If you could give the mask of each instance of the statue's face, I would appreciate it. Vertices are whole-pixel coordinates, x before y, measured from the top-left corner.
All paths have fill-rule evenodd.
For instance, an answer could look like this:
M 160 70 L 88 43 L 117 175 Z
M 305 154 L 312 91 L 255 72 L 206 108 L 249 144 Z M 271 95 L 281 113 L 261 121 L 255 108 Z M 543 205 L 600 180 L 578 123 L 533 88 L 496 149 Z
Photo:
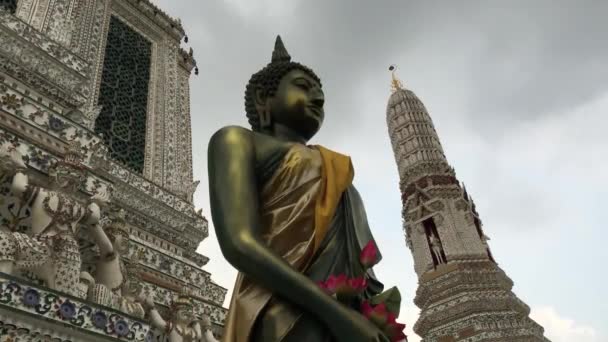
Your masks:
M 211 326 L 211 321 L 209 317 L 209 316 L 206 315 L 202 317 L 201 322 L 203 326 L 203 327 L 208 328 L 212 327 Z
M 120 234 L 115 234 L 114 237 L 114 246 L 118 253 L 122 255 L 128 252 L 129 246 L 129 242 L 127 238 Z
M 324 94 L 319 84 L 311 77 L 303 71 L 295 69 L 291 71 L 282 78 L 274 96 L 268 99 L 270 107 L 270 113 L 275 124 L 281 124 L 289 128 L 298 134 L 306 140 L 311 138 L 319 131 L 324 119 Z
M 74 170 L 63 168 L 59 168 L 53 172 L 54 174 L 55 181 L 58 187 L 62 189 L 67 192 L 76 192 L 78 189 L 83 179 L 83 175 L 78 172 Z
M 175 315 L 176 321 L 180 323 L 184 323 L 186 324 L 191 322 L 194 318 L 191 308 L 182 308 L 178 309 Z
M 141 283 L 139 279 L 133 275 L 131 274 L 127 274 L 127 278 L 123 285 L 121 289 L 123 297 L 124 296 L 135 296 L 140 293 L 141 293 L 142 289 Z

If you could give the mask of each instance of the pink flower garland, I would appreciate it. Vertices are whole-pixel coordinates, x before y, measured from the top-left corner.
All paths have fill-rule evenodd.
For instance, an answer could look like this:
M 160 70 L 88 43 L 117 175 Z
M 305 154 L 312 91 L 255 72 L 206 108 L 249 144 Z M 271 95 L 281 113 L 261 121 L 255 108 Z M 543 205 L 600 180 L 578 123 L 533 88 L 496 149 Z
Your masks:
M 364 247 L 360 254 L 359 260 L 364 270 L 363 275 L 357 277 L 349 278 L 344 274 L 334 275 L 330 275 L 327 280 L 318 282 L 319 287 L 325 291 L 328 295 L 336 297 L 340 301 L 351 299 L 363 293 L 367 287 L 367 280 L 365 276 L 365 272 L 379 262 L 378 254 L 378 250 L 373 240 L 370 240 Z M 399 315 L 388 310 L 386 304 L 382 302 L 376 305 L 372 305 L 369 301 L 364 301 L 361 305 L 360 312 L 380 329 L 389 337 L 392 342 L 407 341 L 407 337 L 403 332 L 405 325 L 395 321 Z

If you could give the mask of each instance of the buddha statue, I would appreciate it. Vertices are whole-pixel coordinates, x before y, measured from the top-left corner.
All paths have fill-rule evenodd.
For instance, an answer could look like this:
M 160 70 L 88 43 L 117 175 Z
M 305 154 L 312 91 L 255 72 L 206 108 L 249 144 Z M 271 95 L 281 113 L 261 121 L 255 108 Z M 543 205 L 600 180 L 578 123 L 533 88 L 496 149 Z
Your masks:
M 208 166 L 211 212 L 216 233 L 223 255 L 239 271 L 225 325 L 223 342 L 274 342 L 311 341 L 366 342 L 389 341 L 388 337 L 358 311 L 362 302 L 380 293 L 383 288 L 371 269 L 363 269 L 358 257 L 365 245 L 373 240 L 361 198 L 352 184 L 354 174 L 351 158 L 318 145 L 306 144 L 320 129 L 324 120 L 324 95 L 320 79 L 310 68 L 293 61 L 278 36 L 271 62 L 251 77 L 245 92 L 245 110 L 251 129 L 235 126 L 223 127 L 209 139 Z M 336 273 L 350 277 L 364 274 L 367 288 L 347 305 L 328 295 L 318 284 Z

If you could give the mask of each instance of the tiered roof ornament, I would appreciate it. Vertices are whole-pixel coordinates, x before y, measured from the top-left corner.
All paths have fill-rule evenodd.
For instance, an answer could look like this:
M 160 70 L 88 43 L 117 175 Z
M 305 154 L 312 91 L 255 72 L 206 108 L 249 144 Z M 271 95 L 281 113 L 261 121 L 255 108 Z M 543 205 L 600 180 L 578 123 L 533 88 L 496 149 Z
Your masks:
M 142 13 L 144 13 L 148 18 L 156 23 L 163 28 L 179 41 L 186 36 L 181 20 L 174 18 L 158 7 L 152 1 L 148 0 L 126 0 L 133 4 L 138 6 L 142 9 Z

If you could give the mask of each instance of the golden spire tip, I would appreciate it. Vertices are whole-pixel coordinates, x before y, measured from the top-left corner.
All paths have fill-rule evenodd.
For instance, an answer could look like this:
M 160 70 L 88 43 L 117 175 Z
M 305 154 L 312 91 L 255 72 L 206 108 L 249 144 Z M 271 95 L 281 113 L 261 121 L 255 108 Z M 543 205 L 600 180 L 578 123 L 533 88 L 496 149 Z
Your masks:
M 398 90 L 403 89 L 403 85 L 401 81 L 397 78 L 395 74 L 395 70 L 397 69 L 397 66 L 393 64 L 389 66 L 389 71 L 391 71 L 391 78 L 392 76 L 391 85 L 391 90 L 392 92 L 396 92 Z

